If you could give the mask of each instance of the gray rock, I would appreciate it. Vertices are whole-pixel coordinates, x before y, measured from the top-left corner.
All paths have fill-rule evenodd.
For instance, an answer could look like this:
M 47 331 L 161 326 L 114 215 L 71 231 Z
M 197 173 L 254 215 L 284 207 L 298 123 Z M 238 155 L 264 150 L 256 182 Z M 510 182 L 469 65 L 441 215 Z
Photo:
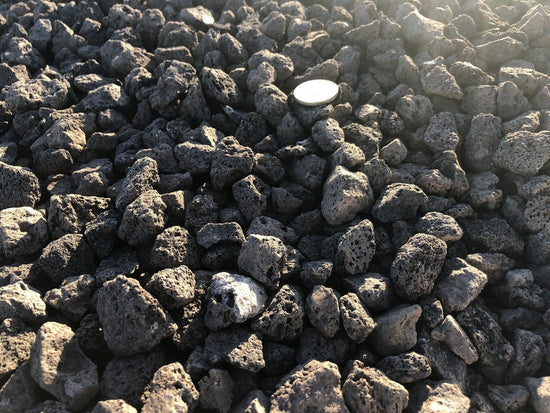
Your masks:
M 442 322 L 444 318 L 444 314 L 443 307 L 440 301 L 432 297 L 427 297 L 419 302 L 422 308 L 421 322 L 427 326 L 428 328 L 432 329 Z
M 528 237 L 526 246 L 525 251 L 527 259 L 535 263 L 542 264 L 550 262 L 550 253 L 546 252 L 549 251 L 548 246 L 550 246 L 550 229 L 544 227 L 544 229 L 534 234 L 530 234 Z
M 505 413 L 511 413 L 525 407 L 529 398 L 529 391 L 524 386 L 518 385 L 507 385 L 499 386 L 501 385 L 488 384 L 488 393 L 489 397 L 500 410 Z
M 93 398 L 99 389 L 97 367 L 91 360 L 87 358 L 80 348 L 77 340 L 72 330 L 66 325 L 54 322 L 45 322 L 38 331 L 36 340 L 32 347 L 30 362 L 31 376 L 42 388 L 50 393 L 72 410 L 81 410 Z
M 154 373 L 166 363 L 164 356 L 160 351 L 142 353 L 127 357 L 114 357 L 107 363 L 101 378 L 100 386 L 102 396 L 107 399 L 121 399 L 134 406 L 140 407 L 142 404 L 141 398 L 147 386 L 154 377 Z
M 464 87 L 481 85 L 494 84 L 495 79 L 478 67 L 469 62 L 463 61 L 456 61 L 451 64 L 448 69 L 460 86 Z
M 496 150 L 500 140 L 500 136 L 501 122 L 499 118 L 490 114 L 481 113 L 474 116 L 471 122 L 470 129 L 466 137 L 464 142 L 466 161 L 468 166 L 477 172 L 491 169 L 493 155 Z
M 276 77 L 276 72 L 274 68 L 270 64 L 266 62 L 262 62 L 256 68 L 249 71 L 247 81 L 248 90 L 254 93 L 258 88 L 262 84 L 271 84 L 275 83 Z
M 147 191 L 153 190 L 160 180 L 158 170 L 157 162 L 153 159 L 149 157 L 145 157 L 136 160 L 127 173 L 115 202 L 116 208 L 122 211 L 140 195 Z
M 215 148 L 209 145 L 191 141 L 187 141 L 177 145 L 174 149 L 174 153 L 179 162 L 179 166 L 182 170 L 190 173 L 194 175 L 201 175 L 209 173 Z
M 462 237 L 463 231 L 455 219 L 448 215 L 438 212 L 429 212 L 422 216 L 418 221 L 415 227 L 417 231 L 423 233 L 435 236 L 446 242 L 452 242 L 459 241 Z
M 357 274 L 366 272 L 373 257 L 376 251 L 374 228 L 371 222 L 367 218 L 350 228 L 343 234 L 338 243 L 338 254 L 342 261 L 345 269 L 351 274 Z
M 144 405 L 141 411 L 151 413 L 161 411 L 185 411 L 194 409 L 198 406 L 199 394 L 190 376 L 179 362 L 174 362 L 163 366 L 156 371 L 144 395 Z
M 398 413 L 403 411 L 407 405 L 409 400 L 408 391 L 404 386 L 390 379 L 381 371 L 373 367 L 366 367 L 359 361 L 355 361 L 351 370 L 342 386 L 342 392 L 345 400 L 352 412 L 366 411 L 380 413 L 385 412 Z
M 174 268 L 168 268 L 155 273 L 151 277 L 145 287 L 150 292 L 160 301 L 163 306 L 170 310 L 182 308 L 193 300 L 195 292 L 195 275 L 185 264 Z
M 255 175 L 251 174 L 239 180 L 232 185 L 232 190 L 233 196 L 241 212 L 246 219 L 250 221 L 259 216 L 263 216 L 267 208 L 267 201 L 271 191 L 269 186 L 265 182 Z
M 481 85 L 477 86 L 470 86 L 465 88 L 463 92 L 463 97 L 461 105 L 461 109 L 471 116 L 475 116 L 482 113 L 496 114 L 497 107 L 496 103 L 497 95 L 497 87 L 490 85 Z
M 263 350 L 262 341 L 256 333 L 252 332 L 248 329 L 240 326 L 232 326 L 230 328 L 210 333 L 206 338 L 204 344 L 204 352 L 207 356 L 209 362 L 215 365 L 219 363 L 227 363 L 240 369 L 256 373 L 265 367 L 265 362 L 263 356 Z
M 40 296 L 39 292 L 22 281 L 18 281 L 15 283 L 0 287 L 0 319 L 17 317 L 26 322 L 32 324 L 42 321 L 46 316 L 46 305 Z
M 431 337 L 436 340 L 444 342 L 453 352 L 464 360 L 467 364 L 471 364 L 478 360 L 478 355 L 476 350 L 472 343 L 464 331 L 456 321 L 453 316 L 447 315 L 443 322 L 431 331 Z
M 271 184 L 280 182 L 284 177 L 286 173 L 285 169 L 282 162 L 279 158 L 274 155 L 269 154 L 265 153 L 256 153 L 254 159 L 254 166 L 253 171 L 263 177 Z
M 540 125 L 540 112 L 535 110 L 531 110 L 523 113 L 508 121 L 502 124 L 502 134 L 505 135 L 521 131 L 531 132 L 535 132 L 539 129 Z
M 493 284 L 497 282 L 504 277 L 504 274 L 515 266 L 515 261 L 503 254 L 499 253 L 476 253 L 472 254 L 468 254 L 465 259 L 471 265 L 477 268 L 486 274 L 488 278 L 488 283 Z
M 388 165 L 392 166 L 396 166 L 402 163 L 405 159 L 408 153 L 407 148 L 400 139 L 396 138 L 380 149 L 380 158 L 385 161 Z
M 244 177 L 252 171 L 254 159 L 254 152 L 248 147 L 240 145 L 238 141 L 232 137 L 226 137 L 217 144 L 215 152 L 212 159 L 212 163 L 210 171 L 210 179 L 215 190 L 220 190 L 227 186 Z
M 431 168 L 438 168 L 445 176 L 453 181 L 451 187 L 447 192 L 447 197 L 452 197 L 457 198 L 465 192 L 469 188 L 469 184 L 466 175 L 459 162 L 456 152 L 448 150 L 441 153 L 431 166 Z
M 18 411 L 29 411 L 29 409 L 43 400 L 43 391 L 31 377 L 29 362 L 25 362 L 13 373 L 0 390 L 0 411 L 7 412 Z
M 229 413 L 233 398 L 233 390 L 235 386 L 235 383 L 227 371 L 218 369 L 210 369 L 207 374 L 198 382 L 199 392 L 199 401 L 201 409 L 208 411 L 214 411 L 222 413 Z
M 497 115 L 503 120 L 508 120 L 524 112 L 528 111 L 531 107 L 527 99 L 516 85 L 510 81 L 506 81 L 498 84 L 497 101 Z
M 358 212 L 368 210 L 373 202 L 373 193 L 366 175 L 360 172 L 351 172 L 341 166 L 336 166 L 327 179 L 323 188 L 323 197 L 321 203 L 321 212 L 329 224 L 334 225 L 338 225 L 353 219 Z
M 299 290 L 295 287 L 286 283 L 277 291 L 263 313 L 256 319 L 251 324 L 252 329 L 261 333 L 264 338 L 275 341 L 292 341 L 299 337 L 303 329 L 305 312 L 303 299 Z
M 376 201 L 372 209 L 372 215 L 378 220 L 382 222 L 388 222 L 403 219 L 413 218 L 416 215 L 417 209 L 425 205 L 428 199 L 422 190 L 417 186 L 413 184 L 399 183 L 394 183 L 387 186 Z
M 460 388 L 457 384 L 446 381 L 425 381 L 415 385 L 409 392 L 409 401 L 408 410 L 420 413 L 429 413 L 433 411 L 434 406 L 455 413 L 468 413 L 470 408 L 470 399 L 464 395 Z
M 134 69 L 147 66 L 151 59 L 151 55 L 144 51 L 143 49 L 135 48 L 130 44 L 124 41 L 110 39 L 101 46 L 100 53 L 102 63 L 114 74 L 125 76 Z
M 512 82 L 527 96 L 532 96 L 547 84 L 550 79 L 548 75 L 529 68 L 508 66 L 504 66 L 499 69 L 499 82 Z
M 525 51 L 525 47 L 523 43 L 511 37 L 507 36 L 476 46 L 475 48 L 478 56 L 486 62 L 492 65 L 498 65 L 509 60 L 515 59 L 518 56 Z
M 489 312 L 487 308 L 475 301 L 465 310 L 456 316 L 456 320 L 466 332 L 475 346 L 478 353 L 480 366 L 482 367 L 481 374 L 493 383 L 501 382 L 506 372 L 508 365 L 513 358 L 515 353 L 513 346 L 506 340 L 502 334 L 502 329 L 495 319 Z
M 546 226 L 549 221 L 550 207 L 550 196 L 536 196 L 529 199 L 526 204 L 524 214 L 525 219 L 525 223 L 528 229 L 533 232 L 537 232 L 541 230 Z
M 230 274 L 226 272 L 221 272 L 213 276 L 208 290 L 206 302 L 207 307 L 204 319 L 204 323 L 210 330 L 217 330 L 228 326 L 233 323 L 242 323 L 249 319 L 258 315 L 264 310 L 267 296 L 262 286 L 250 278 L 239 274 Z
M 295 244 L 298 240 L 298 235 L 295 230 L 291 227 L 283 225 L 281 222 L 273 218 L 266 216 L 262 216 L 254 219 L 250 224 L 246 233 L 247 237 L 252 234 L 276 237 L 289 244 Z
M 445 274 L 438 282 L 433 293 L 441 302 L 445 311 L 449 313 L 464 310 L 481 293 L 488 280 L 486 274 L 459 258 L 457 258 L 449 262 L 449 270 Z
M 376 325 L 368 311 L 363 305 L 355 293 L 348 293 L 340 297 L 339 303 L 342 325 L 349 338 L 358 343 L 364 342 Z
M 390 274 L 396 293 L 403 298 L 413 302 L 431 292 L 434 286 L 435 281 L 441 271 L 447 252 L 447 248 L 445 242 L 435 236 L 426 234 L 416 234 L 407 241 L 399 250 L 395 259 L 392 264 Z
M 424 91 L 429 95 L 436 95 L 445 97 L 451 99 L 462 99 L 463 93 L 460 87 L 452 74 L 447 69 L 441 56 L 435 59 L 424 63 L 421 70 L 421 81 Z
M 110 400 L 105 400 L 99 401 L 91 412 L 94 413 L 114 413 L 118 412 L 123 413 L 137 413 L 137 410 L 132 406 L 127 403 L 121 399 L 112 399 Z
M 515 355 L 510 364 L 505 379 L 506 383 L 511 383 L 516 382 L 525 377 L 529 377 L 534 376 L 541 367 L 544 358 L 544 354 L 546 347 L 542 338 L 534 332 L 518 328 L 514 330 L 513 337 L 513 345 L 515 349 Z
M 394 293 L 391 280 L 377 273 L 368 273 L 346 278 L 345 278 L 343 283 L 355 292 L 367 309 L 377 312 L 385 311 L 391 308 L 394 300 Z
M 452 150 L 454 151 L 460 139 L 455 121 L 454 115 L 449 112 L 441 112 L 432 116 L 429 124 L 423 137 L 424 142 L 432 152 L 436 153 L 445 151 L 446 150 Z
M 311 288 L 315 285 L 321 285 L 325 283 L 332 273 L 333 265 L 332 261 L 326 260 L 322 260 L 318 261 L 313 261 L 302 264 L 300 274 L 300 278 L 306 287 Z
M 323 286 L 315 286 L 306 299 L 306 307 L 305 305 L 306 314 L 311 324 L 324 336 L 329 338 L 334 337 L 340 328 L 340 310 L 338 302 L 339 294 L 331 288 Z
M 0 325 L 0 350 L 3 355 L 3 360 L 0 366 L 0 379 L 4 379 L 19 368 L 24 363 L 30 358 L 31 348 L 36 338 L 36 334 L 31 329 L 26 326 L 24 322 L 17 318 L 5 318 Z M 0 410 L 2 407 L 3 391 L 0 389 Z
M 218 204 L 213 196 L 209 194 L 196 194 L 191 200 L 185 204 L 185 223 L 188 230 L 196 232 L 206 224 L 212 222 L 217 222 L 219 218 L 219 208 Z
M 17 113 L 21 113 L 42 107 L 46 107 L 56 109 L 61 109 L 65 104 L 67 100 L 69 88 L 68 82 L 58 79 L 51 79 L 46 78 L 40 79 L 20 80 L 10 85 L 5 96 L 7 108 L 13 112 Z
M 9 165 L 0 161 L 0 210 L 8 208 L 26 206 L 33 207 L 40 198 L 41 194 L 38 180 L 34 173 L 28 169 L 22 167 Z
M 267 236 L 251 234 L 242 245 L 238 260 L 238 267 L 255 279 L 264 284 L 271 289 L 276 288 L 281 277 L 286 256 L 287 248 L 280 239 L 272 236 Z
M 151 265 L 155 268 L 170 268 L 177 267 L 183 264 L 192 269 L 196 269 L 199 264 L 199 248 L 194 237 L 189 232 L 186 228 L 179 226 L 173 226 L 166 229 L 156 236 L 151 253 Z
M 123 110 L 131 105 L 131 99 L 122 87 L 116 84 L 110 83 L 96 88 L 89 92 L 84 99 L 81 100 L 77 105 L 78 108 L 87 112 L 99 112 L 110 108 L 115 109 Z
M 296 182 L 312 190 L 317 188 L 323 184 L 325 172 L 326 160 L 314 154 L 309 154 L 302 157 L 293 159 L 289 171 L 289 176 Z
M 151 242 L 163 229 L 166 221 L 166 214 L 165 216 L 166 205 L 159 194 L 154 190 L 150 190 L 142 193 L 126 207 L 118 231 L 119 238 L 126 241 L 129 245 L 136 246 Z
M 218 102 L 223 105 L 234 106 L 240 104 L 242 97 L 242 93 L 233 79 L 226 73 L 222 70 L 207 67 L 203 67 L 201 74 L 201 83 L 206 97 Z
M 118 356 L 129 355 L 149 350 L 159 343 L 164 338 L 174 334 L 176 327 L 171 318 L 152 295 L 140 286 L 137 280 L 120 275 L 114 279 L 105 283 L 99 291 L 96 308 L 104 333 L 105 340 L 110 349 Z
M 441 196 L 445 196 L 447 192 L 453 185 L 453 181 L 447 177 L 438 169 L 427 169 L 418 173 L 415 177 L 415 184 L 421 188 L 428 196 L 428 202 L 430 195 Z
M 405 123 L 408 128 L 415 129 L 420 126 L 427 124 L 434 113 L 434 110 L 430 99 L 422 95 L 406 95 L 399 99 L 395 107 L 396 111 Z
M 0 211 L 0 239 L 2 246 L 2 253 L 7 258 L 14 258 L 35 253 L 42 249 L 47 243 L 49 238 L 47 224 L 43 216 L 40 212 L 29 207 L 19 207 L 15 208 L 7 208 Z
M 109 199 L 101 197 L 78 195 L 80 194 L 69 194 L 65 195 L 52 195 L 50 199 L 50 204 L 48 210 L 48 224 L 51 236 L 54 238 L 59 238 L 66 234 L 76 234 L 84 232 L 86 224 L 95 219 L 102 213 L 109 209 Z
M 275 68 L 276 72 L 276 77 L 278 81 L 283 81 L 289 78 L 293 73 L 294 69 L 294 65 L 292 59 L 287 56 L 278 53 L 274 53 L 269 50 L 265 49 L 257 52 L 253 54 L 250 58 L 248 62 L 249 69 L 254 69 L 259 66 L 262 62 L 266 62 Z
M 538 378 L 529 377 L 525 379 L 524 383 L 530 394 L 530 403 L 533 407 L 537 413 L 542 413 L 546 411 L 550 408 L 550 377 L 547 376 Z
M 424 356 L 415 352 L 407 352 L 398 355 L 385 357 L 377 364 L 377 368 L 383 371 L 390 379 L 402 384 L 407 384 L 416 382 L 426 378 L 431 375 L 431 368 L 427 358 Z
M 501 301 L 505 303 L 509 307 L 524 307 L 542 311 L 545 307 L 545 301 L 543 298 L 543 292 L 539 286 L 535 283 L 534 277 L 532 271 L 528 269 L 515 269 L 508 271 L 505 275 L 503 285 L 495 287 L 495 291 L 498 295 Z
M 68 277 L 64 279 L 59 288 L 49 290 L 44 296 L 44 301 L 50 306 L 59 310 L 72 321 L 79 321 L 88 310 L 92 296 L 96 287 L 96 282 L 95 278 L 87 274 L 82 274 L 84 275 Z
M 344 413 L 350 412 L 346 407 L 340 386 L 340 375 L 337 365 L 329 361 L 321 362 L 316 360 L 312 360 L 304 364 L 299 365 L 283 378 L 270 398 L 271 403 L 270 412 L 275 413 L 280 413 L 290 411 L 298 413 L 325 411 L 336 411 Z
M 436 36 L 441 36 L 443 33 L 443 29 L 444 25 L 440 22 L 428 18 L 419 13 L 417 9 L 413 7 L 413 10 L 401 19 L 398 19 L 398 22 L 401 26 L 401 34 L 406 41 L 416 45 L 426 44 Z
M 499 177 L 490 171 L 484 171 L 476 174 L 472 174 L 467 177 L 469 182 L 469 189 L 464 194 L 463 199 L 475 208 L 485 208 L 489 210 L 494 210 L 499 207 L 502 200 L 503 194 L 502 190 L 496 186 L 499 182 Z M 507 211 L 504 207 L 502 211 Z M 503 213 L 506 217 L 506 212 Z
M 265 120 L 269 124 L 276 127 L 279 123 L 290 110 L 287 104 L 287 95 L 278 88 L 277 86 L 264 83 L 264 84 L 259 85 L 254 95 L 254 102 L 256 110 Z
M 341 146 L 344 141 L 344 133 L 335 119 L 329 118 L 328 119 L 318 120 L 312 127 L 312 140 L 325 152 L 333 152 Z
M 478 250 L 494 253 L 502 253 L 514 257 L 521 256 L 524 246 L 524 242 L 510 225 L 503 219 L 498 218 L 480 219 L 471 218 L 461 221 L 461 225 L 465 233 L 464 240 L 470 245 Z
M 196 72 L 191 64 L 181 61 L 173 60 L 159 78 L 149 98 L 149 102 L 152 108 L 160 112 L 165 108 L 173 104 L 188 92 L 193 81 L 196 76 Z
M 535 175 L 550 158 L 550 134 L 544 131 L 537 133 L 526 131 L 520 131 L 506 135 L 501 141 L 493 157 L 495 164 L 514 173 L 526 176 Z
M 409 350 L 416 345 L 417 341 L 416 324 L 420 317 L 422 311 L 419 305 L 415 304 L 410 306 L 404 305 L 400 305 L 385 313 L 375 318 L 376 326 L 368 338 L 367 341 L 378 354 L 386 356 L 398 354 Z
M 113 209 L 111 209 L 98 215 L 97 218 L 86 223 L 84 234 L 86 239 L 91 246 L 98 257 L 103 259 L 109 257 L 115 246 L 116 241 L 118 240 L 117 233 L 118 228 L 122 215 L 121 213 Z

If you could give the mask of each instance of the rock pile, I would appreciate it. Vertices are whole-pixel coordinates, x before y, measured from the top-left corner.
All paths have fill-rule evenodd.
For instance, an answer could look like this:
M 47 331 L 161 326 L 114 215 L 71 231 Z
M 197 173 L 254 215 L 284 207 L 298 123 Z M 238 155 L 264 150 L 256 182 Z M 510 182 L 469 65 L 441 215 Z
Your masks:
M 3 0 L 0 13 L 0 412 L 67 412 L 366 412 L 550 412 L 550 3 L 546 0 L 429 0 L 303 0 L 80 0 Z M 336 100 L 315 107 L 298 104 L 291 91 L 302 82 L 320 78 L 332 80 L 340 86 Z

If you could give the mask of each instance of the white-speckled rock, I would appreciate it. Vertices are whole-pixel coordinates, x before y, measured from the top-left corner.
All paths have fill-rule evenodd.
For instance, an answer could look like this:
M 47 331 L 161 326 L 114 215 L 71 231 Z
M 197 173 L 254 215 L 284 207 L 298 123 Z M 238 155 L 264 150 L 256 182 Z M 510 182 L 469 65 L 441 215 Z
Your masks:
M 221 272 L 212 276 L 212 281 L 208 289 L 207 308 L 205 316 L 205 323 L 207 327 L 213 330 L 218 330 L 228 326 L 233 323 L 241 323 L 259 314 L 264 308 L 267 299 L 267 295 L 263 287 L 258 283 L 249 277 L 238 274 L 232 274 L 225 272 Z

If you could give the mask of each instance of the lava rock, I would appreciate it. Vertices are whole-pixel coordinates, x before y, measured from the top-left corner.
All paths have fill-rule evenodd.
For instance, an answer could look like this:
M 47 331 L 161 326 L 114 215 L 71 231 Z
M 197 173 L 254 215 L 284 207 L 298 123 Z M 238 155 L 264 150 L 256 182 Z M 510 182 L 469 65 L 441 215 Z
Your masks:
M 33 207 L 40 198 L 41 194 L 38 178 L 33 172 L 26 168 L 10 165 L 0 161 L 0 210 L 8 208 L 28 206 Z
M 29 207 L 18 207 L 16 208 L 7 208 L 0 211 L 0 239 L 2 246 L 3 255 L 7 258 L 15 258 L 21 256 L 29 255 L 39 251 L 47 244 L 49 237 L 47 224 L 43 216 L 40 212 Z
M 0 325 L 0 350 L 3 355 L 3 360 L 0 366 L 0 379 L 6 378 L 19 368 L 22 364 L 29 360 L 31 352 L 31 347 L 35 341 L 36 335 L 32 330 L 26 326 L 24 322 L 17 318 L 5 318 Z M 0 401 L 2 394 L 0 390 Z
M 428 200 L 424 192 L 417 186 L 413 184 L 399 183 L 395 183 L 387 186 L 376 201 L 372 209 L 372 215 L 378 220 L 382 222 L 389 222 L 397 220 L 401 220 L 411 218 L 415 216 L 418 209 L 425 206 Z
M 88 274 L 82 274 L 84 275 L 68 277 L 63 280 L 60 287 L 49 291 L 44 296 L 44 300 L 48 305 L 61 311 L 68 318 L 75 321 L 79 321 L 88 310 L 92 296 L 95 290 L 96 284 L 95 278 Z
M 377 364 L 377 368 L 383 371 L 390 379 L 402 384 L 409 384 L 429 377 L 431 373 L 431 368 L 428 359 L 424 356 L 415 352 L 408 352 L 397 355 L 385 357 Z
M 550 158 L 550 134 L 545 131 L 536 133 L 528 131 L 519 131 L 508 134 L 501 140 L 493 157 L 493 162 L 498 166 L 517 174 L 527 176 L 535 175 Z
M 115 204 L 117 208 L 122 211 L 140 195 L 147 191 L 153 190 L 155 185 L 159 183 L 160 179 L 158 173 L 158 169 L 157 162 L 153 159 L 149 157 L 137 159 L 128 171 L 116 200 Z
M 324 336 L 329 338 L 334 337 L 340 328 L 340 311 L 338 302 L 339 296 L 333 289 L 323 286 L 315 286 L 310 294 L 306 299 L 306 307 L 305 305 L 306 314 L 311 324 Z
M 261 283 L 265 284 L 268 288 L 272 289 L 277 287 L 283 271 L 287 249 L 280 239 L 272 236 L 267 236 L 250 234 L 242 245 L 238 260 L 239 268 Z
M 348 293 L 340 297 L 339 303 L 340 307 L 340 313 L 343 327 L 349 338 L 358 343 L 365 341 L 376 325 L 368 311 L 363 305 L 355 293 Z
M 432 339 L 443 341 L 454 353 L 462 358 L 467 364 L 471 364 L 478 360 L 478 355 L 474 346 L 464 331 L 451 315 L 447 315 L 441 324 L 432 330 L 431 335 Z
M 82 409 L 95 395 L 99 388 L 97 366 L 84 355 L 72 330 L 66 325 L 54 322 L 46 322 L 38 330 L 36 340 L 32 347 L 30 361 L 31 376 L 39 385 L 73 410 Z
M 149 291 L 160 301 L 163 306 L 170 310 L 184 307 L 193 300 L 195 292 L 195 274 L 184 264 L 174 268 L 168 268 L 155 273 L 150 278 L 145 287 Z
M 409 404 L 407 408 L 413 411 L 421 413 L 428 413 L 432 411 L 434 405 L 458 413 L 468 413 L 470 408 L 470 399 L 464 395 L 457 384 L 446 381 L 429 381 L 416 384 L 409 392 Z
M 367 309 L 377 312 L 389 310 L 391 307 L 395 298 L 391 280 L 378 273 L 367 273 L 361 275 L 345 278 L 344 283 L 355 292 Z
M 96 308 L 104 333 L 105 340 L 110 349 L 118 356 L 125 356 L 149 350 L 166 337 L 173 335 L 176 327 L 171 318 L 160 305 L 156 299 L 140 286 L 137 280 L 128 278 L 120 274 L 114 279 L 105 283 L 98 293 Z
M 349 274 L 355 274 L 364 273 L 368 270 L 369 265 L 375 254 L 376 250 L 374 227 L 371 221 L 365 219 L 350 228 L 343 234 L 338 243 L 338 256 L 342 259 L 344 267 Z

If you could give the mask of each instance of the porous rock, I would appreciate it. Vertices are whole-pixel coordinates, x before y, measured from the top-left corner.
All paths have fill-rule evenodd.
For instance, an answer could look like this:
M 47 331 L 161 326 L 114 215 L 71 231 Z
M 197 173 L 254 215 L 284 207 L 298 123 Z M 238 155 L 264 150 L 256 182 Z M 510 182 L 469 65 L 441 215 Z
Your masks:
M 16 317 L 28 323 L 34 323 L 42 321 L 46 316 L 46 307 L 44 302 L 41 298 L 40 292 L 20 280 L 15 283 L 0 287 L 0 319 L 3 319 Z
M 34 173 L 29 169 L 0 162 L 0 209 L 26 206 L 33 207 L 40 198 L 41 194 L 38 179 Z
M 0 239 L 3 255 L 7 258 L 14 258 L 35 253 L 42 249 L 46 245 L 49 238 L 47 224 L 43 216 L 40 212 L 29 207 L 18 207 L 16 208 L 7 208 L 0 211 Z
M 404 183 L 393 183 L 384 188 L 372 209 L 372 215 L 378 220 L 382 222 L 389 222 L 397 220 L 411 218 L 415 216 L 418 208 L 422 207 L 427 203 L 428 199 L 425 193 L 417 185 Z
M 120 275 L 114 279 L 105 283 L 98 293 L 96 309 L 103 329 L 106 343 L 115 354 L 121 356 L 126 356 L 149 350 L 165 338 L 172 335 L 176 328 L 171 318 L 153 296 L 139 285 L 137 280 Z
M 26 326 L 24 322 L 17 318 L 5 318 L 0 325 L 0 350 L 3 354 L 3 358 L 0 364 L 0 378 L 3 379 L 7 377 L 16 370 L 25 362 L 30 358 L 31 348 L 36 338 L 36 334 L 30 328 Z
M 365 219 L 350 228 L 343 234 L 338 243 L 338 254 L 343 261 L 344 267 L 349 274 L 357 274 L 366 272 L 373 257 L 374 257 L 376 250 L 374 227 L 371 221 Z
M 311 324 L 325 337 L 332 337 L 340 330 L 340 311 L 338 303 L 338 294 L 331 288 L 323 286 L 315 286 L 306 299 L 306 307 L 305 305 L 306 314 Z
M 181 265 L 177 267 L 164 269 L 153 274 L 145 287 L 168 309 L 174 309 L 181 308 L 193 300 L 195 292 L 195 274 L 185 265 Z

